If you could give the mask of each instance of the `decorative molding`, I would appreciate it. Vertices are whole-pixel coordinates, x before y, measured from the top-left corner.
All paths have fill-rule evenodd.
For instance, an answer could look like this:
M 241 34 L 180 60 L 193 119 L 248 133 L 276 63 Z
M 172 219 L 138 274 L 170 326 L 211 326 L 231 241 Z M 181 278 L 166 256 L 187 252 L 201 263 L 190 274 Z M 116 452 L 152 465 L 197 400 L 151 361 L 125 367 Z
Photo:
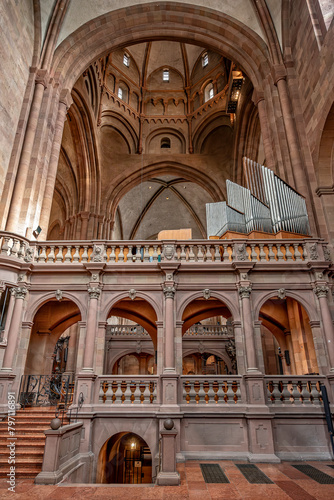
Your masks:
M 242 244 L 237 244 L 236 246 L 237 260 L 245 261 L 247 258 L 248 257 L 246 249 L 246 246 L 243 242 Z
M 171 286 L 164 286 L 163 291 L 164 294 L 166 299 L 169 298 L 175 299 L 174 298 L 176 291 L 175 287 Z
M 25 253 L 24 261 L 27 263 L 28 263 L 32 262 L 33 258 L 34 251 L 33 248 L 27 247 Z
M 206 300 L 210 299 L 211 295 L 211 293 L 210 289 L 204 289 L 203 292 L 203 296 L 205 300 Z
M 55 298 L 56 296 L 57 301 L 61 301 L 63 298 L 63 292 L 59 289 L 57 289 L 55 293 Z
M 331 257 L 331 253 L 328 247 L 329 246 L 324 245 L 323 247 L 324 257 L 326 261 L 330 262 L 332 261 Z
M 88 290 L 88 292 L 90 299 L 96 299 L 98 300 L 101 294 L 101 289 L 97 287 L 89 287 Z
M 313 260 L 318 260 L 319 255 L 318 257 L 317 245 L 318 244 L 314 243 L 309 247 L 310 255 L 310 259 Z
M 130 299 L 133 300 L 136 298 L 137 292 L 135 289 L 130 289 L 128 293 Z
M 173 258 L 175 253 L 175 249 L 174 245 L 164 245 L 163 250 L 163 256 L 168 260 L 174 259 Z
M 17 299 L 22 299 L 24 300 L 27 294 L 28 290 L 27 288 L 23 287 L 15 287 L 11 289 L 11 294 Z
M 250 296 L 250 294 L 252 290 L 251 286 L 241 286 L 239 289 L 239 294 L 242 299 L 251 297 Z
M 318 299 L 322 297 L 327 297 L 327 292 L 328 294 L 329 290 L 328 286 L 324 285 L 319 285 L 314 288 L 314 292 L 318 298 Z

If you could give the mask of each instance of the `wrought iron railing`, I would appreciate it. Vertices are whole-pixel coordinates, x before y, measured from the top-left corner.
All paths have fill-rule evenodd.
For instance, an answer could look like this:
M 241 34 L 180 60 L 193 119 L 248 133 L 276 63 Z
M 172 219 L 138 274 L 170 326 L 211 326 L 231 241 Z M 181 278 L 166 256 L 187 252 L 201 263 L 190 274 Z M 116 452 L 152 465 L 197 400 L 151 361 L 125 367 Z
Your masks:
M 23 375 L 21 380 L 18 401 L 22 408 L 29 406 L 55 406 L 58 408 L 66 408 L 72 403 L 73 395 L 73 376 L 69 374 L 61 374 L 39 375 L 31 374 L 33 375 Z

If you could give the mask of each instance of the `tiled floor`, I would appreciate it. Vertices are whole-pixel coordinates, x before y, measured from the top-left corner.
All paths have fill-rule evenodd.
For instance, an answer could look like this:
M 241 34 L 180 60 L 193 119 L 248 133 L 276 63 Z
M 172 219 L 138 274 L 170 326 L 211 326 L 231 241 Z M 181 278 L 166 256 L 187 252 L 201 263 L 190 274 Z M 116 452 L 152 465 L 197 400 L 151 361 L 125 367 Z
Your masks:
M 233 500 L 334 500 L 334 485 L 322 485 L 303 474 L 286 462 L 277 465 L 269 464 L 255 464 L 275 483 L 259 485 L 249 483 L 232 461 L 217 461 L 213 463 L 219 463 L 229 480 L 230 484 L 206 484 L 203 479 L 198 461 L 191 461 L 184 464 L 177 464 L 181 477 L 181 487 L 131 486 L 82 485 L 40 486 L 34 485 L 33 480 L 18 480 L 15 493 L 8 492 L 6 480 L 0 479 L 0 500 L 12 498 L 23 500 L 61 500 L 66 499 L 101 500 L 105 499 L 116 500 Z M 307 462 L 330 476 L 334 477 L 334 469 L 328 466 L 331 462 Z

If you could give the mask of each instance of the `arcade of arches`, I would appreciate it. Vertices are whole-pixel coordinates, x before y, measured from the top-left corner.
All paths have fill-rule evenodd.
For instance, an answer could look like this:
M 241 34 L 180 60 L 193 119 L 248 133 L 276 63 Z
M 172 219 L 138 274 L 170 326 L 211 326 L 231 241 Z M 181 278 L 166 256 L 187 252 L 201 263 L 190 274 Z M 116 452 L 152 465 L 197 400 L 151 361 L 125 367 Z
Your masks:
M 334 237 L 334 31 L 332 2 L 325 0 L 212 0 L 208 9 L 205 0 L 159 1 L 22 0 L 7 3 L 0 9 L 3 27 L 0 42 L 4 49 L 1 63 L 0 160 L 0 417 L 7 412 L 6 394 L 12 391 L 23 408 L 45 405 L 78 412 L 78 420 L 47 433 L 44 464 L 33 470 L 37 482 L 46 484 L 67 476 L 71 482 L 180 484 L 175 461 L 233 458 L 267 461 L 321 459 L 333 456 L 324 417 L 321 385 L 334 397 L 333 253 Z M 261 166 L 306 203 L 310 234 L 300 234 L 289 227 L 295 198 L 288 199 L 281 189 L 276 201 L 282 224 L 280 232 L 238 229 L 210 234 L 206 205 L 219 203 L 234 214 L 248 216 L 228 205 L 228 180 L 246 188 L 250 182 L 243 158 Z M 258 177 L 255 191 L 264 190 L 265 177 Z M 268 212 L 270 201 L 256 199 Z M 53 442 L 62 450 L 56 460 Z

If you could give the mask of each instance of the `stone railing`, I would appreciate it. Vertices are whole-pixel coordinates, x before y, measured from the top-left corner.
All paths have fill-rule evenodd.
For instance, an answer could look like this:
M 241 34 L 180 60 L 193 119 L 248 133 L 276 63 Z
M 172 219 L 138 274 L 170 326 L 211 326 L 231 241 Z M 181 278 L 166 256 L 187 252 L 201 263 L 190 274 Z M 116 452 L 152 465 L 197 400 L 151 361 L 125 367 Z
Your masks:
M 195 324 L 189 328 L 186 332 L 183 337 L 186 338 L 201 337 L 199 336 L 210 337 L 234 337 L 234 331 L 232 325 L 197 325 Z
M 266 376 L 265 381 L 267 389 L 267 402 L 270 406 L 274 405 L 283 406 L 281 405 L 298 406 L 322 405 L 321 391 L 320 386 L 325 381 L 325 377 L 317 376 L 296 376 Z
M 134 337 L 137 338 L 146 338 L 150 339 L 151 338 L 149 334 L 142 326 L 138 325 L 107 325 L 106 329 L 106 333 L 107 337 L 120 338 Z
M 245 240 L 197 240 L 135 241 L 61 241 L 33 242 L 13 234 L 5 232 L 0 232 L 0 256 L 14 257 L 25 262 L 43 264 L 72 264 L 91 262 L 103 262 L 111 264 L 126 264 L 155 263 L 163 261 L 177 261 L 181 263 L 227 263 L 247 261 L 256 263 L 281 262 L 289 263 L 317 261 L 330 261 L 330 254 L 326 244 L 322 240 L 318 239 Z
M 197 405 L 220 405 L 229 404 L 233 405 L 242 402 L 242 397 L 240 385 L 241 376 L 200 376 L 194 375 L 192 376 L 185 376 L 181 377 L 183 390 L 182 393 L 182 404 Z
M 157 404 L 157 393 L 158 377 L 146 376 L 116 376 L 105 376 L 99 377 L 98 382 L 99 389 L 98 396 L 98 402 L 103 404 L 124 405 Z

